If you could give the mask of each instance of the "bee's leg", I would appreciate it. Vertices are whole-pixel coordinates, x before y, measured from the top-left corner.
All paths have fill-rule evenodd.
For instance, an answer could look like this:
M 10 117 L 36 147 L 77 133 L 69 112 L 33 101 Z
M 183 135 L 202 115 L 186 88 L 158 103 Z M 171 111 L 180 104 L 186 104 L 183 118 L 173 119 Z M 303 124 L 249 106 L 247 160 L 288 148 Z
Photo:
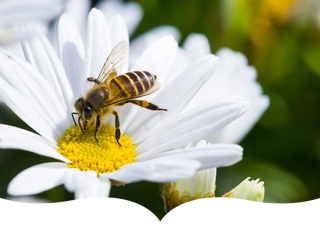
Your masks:
M 118 113 L 115 111 L 113 111 L 113 113 L 115 116 L 115 122 L 116 132 L 115 134 L 117 142 L 121 148 L 121 144 L 119 143 L 120 135 L 121 134 L 120 131 L 120 125 Z
M 78 121 L 79 125 L 82 132 L 83 133 L 85 132 L 83 130 L 80 122 L 81 118 L 79 116 Z
M 150 102 L 145 101 L 141 100 L 129 100 L 125 102 L 128 103 L 132 103 L 147 109 L 152 110 L 158 110 L 167 111 L 167 109 L 164 109 L 160 108 L 156 105 Z
M 74 118 L 74 114 L 79 114 L 76 112 L 72 112 L 71 114 L 75 125 L 77 128 L 77 126 L 76 122 Z
M 96 137 L 97 132 L 100 126 L 100 116 L 97 116 L 96 121 L 96 127 L 94 136 L 97 142 L 98 142 L 98 139 Z

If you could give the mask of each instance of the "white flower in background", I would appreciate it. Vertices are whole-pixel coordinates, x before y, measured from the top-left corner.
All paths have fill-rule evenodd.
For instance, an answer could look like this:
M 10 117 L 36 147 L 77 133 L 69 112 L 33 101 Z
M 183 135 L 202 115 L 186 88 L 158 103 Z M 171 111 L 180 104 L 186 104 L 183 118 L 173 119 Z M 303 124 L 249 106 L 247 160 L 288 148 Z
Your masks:
M 83 45 L 81 37 L 71 17 L 64 15 L 60 18 L 58 29 L 58 57 L 45 36 L 40 33 L 22 42 L 27 62 L 5 52 L 0 52 L 0 98 L 25 122 L 39 134 L 6 125 L 0 125 L 0 147 L 27 150 L 62 161 L 36 165 L 18 174 L 9 184 L 8 191 L 10 195 L 26 195 L 39 193 L 62 184 L 71 192 L 75 192 L 75 198 L 108 196 L 111 184 L 126 183 L 144 180 L 159 182 L 174 181 L 191 177 L 196 171 L 212 167 L 228 166 L 242 159 L 242 148 L 235 144 L 220 144 L 182 148 L 188 143 L 199 140 L 223 127 L 244 113 L 249 107 L 248 102 L 241 97 L 231 96 L 208 102 L 204 105 L 196 107 L 181 115 L 183 109 L 212 74 L 219 62 L 214 55 L 208 55 L 191 64 L 178 76 L 171 80 L 170 70 L 178 47 L 177 42 L 171 37 L 166 37 L 153 44 L 144 51 L 131 70 L 145 70 L 157 75 L 157 80 L 165 86 L 155 93 L 148 96 L 148 100 L 168 110 L 167 112 L 150 111 L 133 105 L 118 107 L 122 134 L 120 141 L 123 147 L 119 147 L 114 138 L 114 128 L 109 126 L 114 124 L 114 118 L 106 119 L 98 131 L 99 145 L 94 139 L 92 126 L 84 133 L 73 126 L 71 115 L 74 110 L 73 105 L 76 98 L 84 94 L 91 83 L 86 82 L 87 77 L 96 77 L 112 48 L 121 40 L 128 40 L 127 30 L 123 19 L 117 16 L 108 23 L 100 11 L 93 9 L 88 16 L 86 45 Z M 26 28 L 33 27 L 27 23 Z M 129 71 L 125 66 L 123 72 Z
M 213 74 L 213 77 L 209 78 L 208 82 L 203 86 L 199 94 L 194 97 L 184 111 L 191 109 L 196 105 L 205 103 L 215 98 L 231 95 L 238 95 L 249 101 L 250 105 L 250 109 L 240 118 L 229 124 L 218 132 L 207 137 L 206 140 L 211 143 L 239 143 L 259 119 L 268 107 L 270 102 L 268 96 L 264 95 L 262 88 L 257 81 L 257 71 L 253 66 L 249 66 L 247 59 L 244 55 L 239 52 L 235 52 L 227 48 L 221 48 L 216 54 L 219 58 L 219 65 L 217 69 Z M 209 44 L 206 37 L 201 34 L 190 34 L 184 43 L 184 49 L 191 61 L 185 65 L 187 66 L 192 62 L 203 56 L 211 53 Z
M 222 196 L 223 197 L 232 198 L 236 198 L 254 201 L 263 202 L 265 193 L 264 182 L 262 181 L 259 182 L 259 179 L 255 180 L 249 181 L 250 177 L 248 177 L 232 190 Z
M 17 42 L 31 35 L 34 32 L 31 30 L 27 30 L 21 31 L 20 27 L 20 23 L 28 21 L 30 22 L 37 23 L 42 29 L 45 32 L 50 22 L 61 14 L 64 8 L 65 4 L 65 0 L 19 0 L 11 1 L 8 0 L 4 1 L 0 1 L 0 48 L 5 48 L 11 52 L 12 52 L 23 57 L 20 44 Z

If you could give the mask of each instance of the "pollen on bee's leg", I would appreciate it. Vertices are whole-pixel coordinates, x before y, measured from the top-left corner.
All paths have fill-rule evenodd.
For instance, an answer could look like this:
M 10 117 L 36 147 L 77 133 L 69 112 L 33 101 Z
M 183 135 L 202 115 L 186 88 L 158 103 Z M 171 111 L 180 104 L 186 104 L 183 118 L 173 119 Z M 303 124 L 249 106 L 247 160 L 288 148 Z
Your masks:
M 59 148 L 57 151 L 72 162 L 68 164 L 69 168 L 77 168 L 82 171 L 93 170 L 99 174 L 102 173 L 108 173 L 119 169 L 124 165 L 133 163 L 136 156 L 135 150 L 136 146 L 132 144 L 131 138 L 120 134 L 119 142 L 121 143 L 121 148 L 115 139 L 116 128 L 112 126 L 109 129 L 105 124 L 101 124 L 96 134 L 96 136 L 99 142 L 96 141 L 95 136 L 96 125 L 94 122 L 92 125 L 88 125 L 85 133 L 82 132 L 80 127 L 73 126 L 69 129 L 67 129 L 65 134 L 58 140 Z

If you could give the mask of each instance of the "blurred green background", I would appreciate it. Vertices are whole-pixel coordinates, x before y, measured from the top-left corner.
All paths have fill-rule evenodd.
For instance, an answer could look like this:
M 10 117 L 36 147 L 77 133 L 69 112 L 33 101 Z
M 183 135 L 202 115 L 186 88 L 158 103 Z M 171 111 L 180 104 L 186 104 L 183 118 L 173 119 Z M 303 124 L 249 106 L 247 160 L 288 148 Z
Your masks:
M 216 196 L 220 196 L 233 188 L 248 176 L 254 179 L 260 178 L 265 184 L 265 202 L 274 202 L 278 203 L 299 202 L 320 198 L 320 188 L 318 179 L 320 175 L 320 121 L 319 117 L 320 105 L 320 6 L 319 1 L 314 0 L 214 0 L 178 0 L 174 1 L 164 0 L 137 0 L 144 10 L 144 17 L 131 39 L 157 26 L 164 25 L 171 25 L 177 27 L 181 33 L 180 45 L 190 33 L 202 33 L 206 35 L 210 42 L 212 54 L 222 47 L 228 47 L 246 55 L 250 64 L 256 67 L 258 74 L 258 81 L 263 86 L 264 94 L 269 95 L 271 103 L 269 108 L 260 120 L 240 144 L 244 149 L 244 156 L 242 161 L 233 166 L 218 169 L 216 182 L 217 186 Z M 161 218 L 165 215 L 162 200 L 160 196 L 163 185 L 149 182 L 140 182 L 120 187 L 112 187 L 110 196 L 130 200 L 142 205 Z M 0 195 L 3 199 L 8 196 L 6 192 L 7 186 L 11 179 L 23 170 L 31 166 L 52 160 L 32 153 L 14 150 L 1 150 L 0 159 L 1 180 L 0 187 Z M 62 185 L 49 191 L 42 193 L 36 196 L 55 202 L 73 199 L 73 194 L 68 193 Z M 0 112 L 0 123 L 13 125 L 31 130 L 6 107 L 2 104 Z

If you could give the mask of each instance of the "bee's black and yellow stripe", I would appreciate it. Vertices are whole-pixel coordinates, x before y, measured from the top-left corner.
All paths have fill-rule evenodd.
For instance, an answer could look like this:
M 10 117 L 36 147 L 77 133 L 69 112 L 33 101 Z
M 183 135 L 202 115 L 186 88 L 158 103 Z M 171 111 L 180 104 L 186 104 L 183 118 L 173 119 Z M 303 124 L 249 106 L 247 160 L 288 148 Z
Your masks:
M 112 89 L 118 88 L 117 89 L 118 93 L 122 95 L 119 95 L 124 98 L 134 98 L 145 93 L 151 89 L 154 85 L 156 80 L 156 75 L 154 75 L 146 71 L 135 71 L 133 72 L 129 72 L 118 76 L 110 81 L 110 87 L 116 87 Z

